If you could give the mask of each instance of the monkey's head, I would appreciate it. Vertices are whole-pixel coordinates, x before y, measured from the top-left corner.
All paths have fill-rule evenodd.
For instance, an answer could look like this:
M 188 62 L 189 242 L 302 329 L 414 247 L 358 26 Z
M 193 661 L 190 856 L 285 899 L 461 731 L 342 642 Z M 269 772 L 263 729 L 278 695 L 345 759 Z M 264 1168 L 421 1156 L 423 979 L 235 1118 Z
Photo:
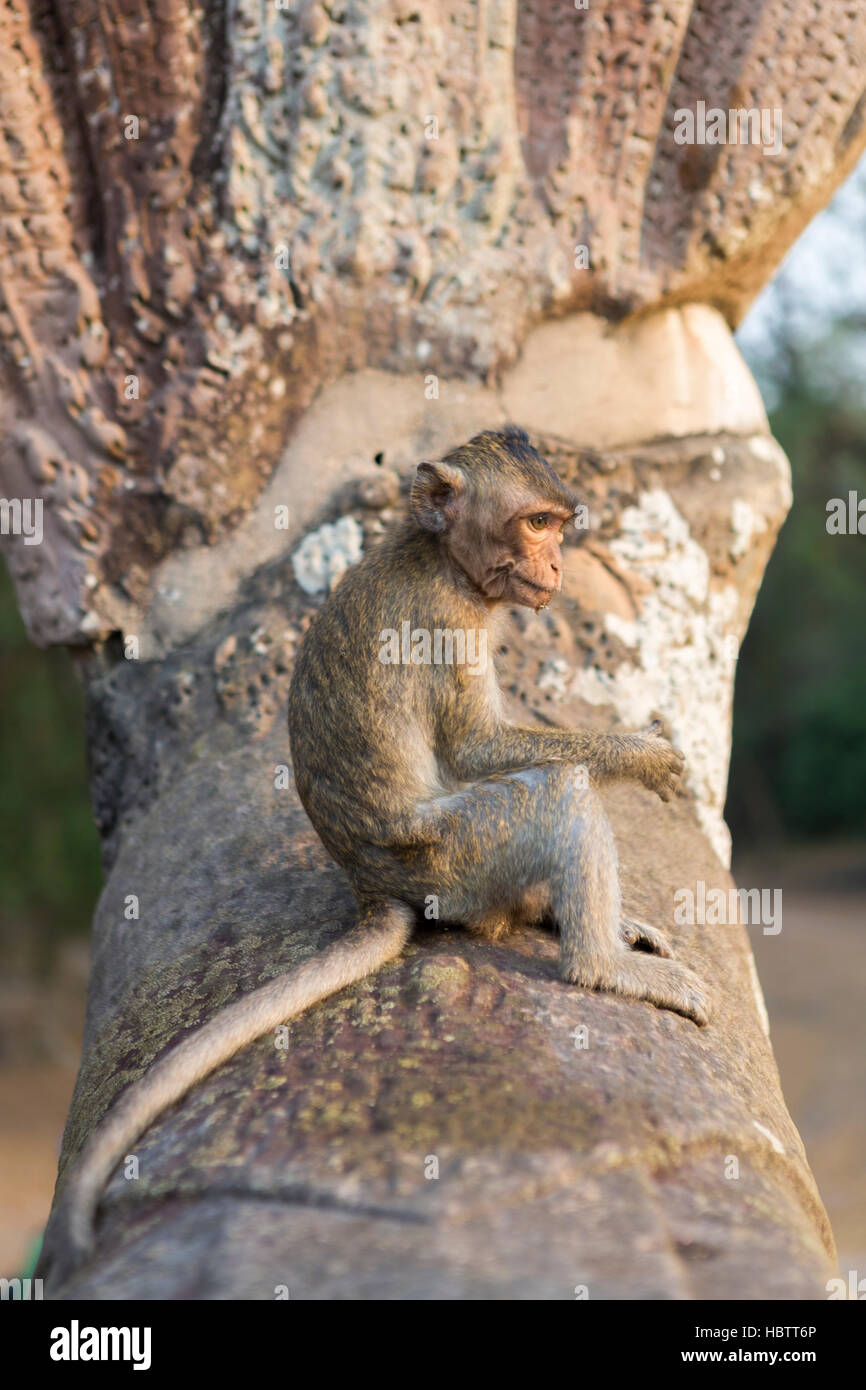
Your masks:
M 411 490 L 411 512 L 420 528 L 436 535 L 471 583 L 489 603 L 517 603 L 538 611 L 547 605 L 562 583 L 561 545 L 565 526 L 575 514 L 578 500 L 530 443 L 525 432 L 510 425 L 502 431 L 486 431 L 437 461 L 420 463 Z

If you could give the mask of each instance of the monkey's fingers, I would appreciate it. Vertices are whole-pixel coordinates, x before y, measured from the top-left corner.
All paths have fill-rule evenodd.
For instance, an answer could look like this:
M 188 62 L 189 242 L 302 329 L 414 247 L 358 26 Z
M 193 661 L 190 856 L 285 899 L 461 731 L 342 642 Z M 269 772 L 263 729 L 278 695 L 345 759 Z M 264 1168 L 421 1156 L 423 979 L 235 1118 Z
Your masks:
M 667 802 L 671 801 L 674 797 L 679 789 L 679 778 L 673 775 L 669 775 L 652 783 L 650 789 L 655 791 L 662 801 Z
M 666 938 L 662 933 L 638 919 L 627 917 L 622 917 L 620 925 L 620 933 L 622 938 L 630 948 L 644 950 L 663 957 L 670 957 L 672 953 Z
M 680 788 L 680 782 L 685 769 L 685 758 L 678 749 L 669 748 L 665 750 L 666 756 L 660 760 L 661 766 L 655 781 L 652 787 L 658 794 L 663 801 L 670 801 Z

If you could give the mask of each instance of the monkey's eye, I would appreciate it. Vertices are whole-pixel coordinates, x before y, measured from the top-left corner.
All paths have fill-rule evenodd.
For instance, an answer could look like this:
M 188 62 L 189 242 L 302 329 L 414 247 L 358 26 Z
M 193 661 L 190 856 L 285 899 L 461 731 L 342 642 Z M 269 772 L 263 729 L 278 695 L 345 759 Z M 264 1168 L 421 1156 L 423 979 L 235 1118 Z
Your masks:
M 536 532 L 540 532 L 547 528 L 549 519 L 547 514 L 539 514 L 528 519 L 528 523 L 531 529 Z

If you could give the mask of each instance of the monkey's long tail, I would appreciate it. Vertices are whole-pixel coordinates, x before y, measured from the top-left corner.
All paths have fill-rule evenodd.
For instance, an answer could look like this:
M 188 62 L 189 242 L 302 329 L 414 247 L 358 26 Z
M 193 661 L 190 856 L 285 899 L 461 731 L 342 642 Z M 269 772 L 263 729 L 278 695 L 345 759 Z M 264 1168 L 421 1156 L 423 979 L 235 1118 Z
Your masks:
M 44 1262 L 53 1283 L 62 1281 L 87 1257 L 92 1247 L 93 1223 L 101 1192 L 117 1161 L 160 1113 L 183 1096 L 196 1083 L 252 1041 L 304 1012 L 307 1008 L 360 979 L 400 954 L 412 932 L 413 914 L 407 906 L 391 901 L 369 910 L 349 933 L 291 972 L 278 977 L 227 1007 L 158 1060 L 144 1076 L 127 1089 L 88 1139 L 61 1190 L 46 1234 Z

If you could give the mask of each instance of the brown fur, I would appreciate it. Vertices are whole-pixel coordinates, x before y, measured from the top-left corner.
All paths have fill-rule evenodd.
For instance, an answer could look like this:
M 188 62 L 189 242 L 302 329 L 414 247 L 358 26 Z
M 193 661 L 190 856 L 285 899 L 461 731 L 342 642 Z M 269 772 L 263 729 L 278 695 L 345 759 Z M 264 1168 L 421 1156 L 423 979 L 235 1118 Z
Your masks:
M 694 975 L 673 961 L 661 932 L 621 918 L 616 849 L 596 788 L 617 777 L 638 781 L 666 800 L 673 795 L 684 761 L 655 726 L 630 734 L 513 726 L 502 715 L 492 664 L 481 674 L 464 664 L 383 664 L 383 630 L 473 632 L 495 650 L 497 625 L 507 603 L 542 608 L 561 584 L 560 534 L 577 501 L 520 430 L 483 433 L 437 462 L 420 464 L 413 486 L 411 515 L 346 575 L 314 617 L 299 653 L 289 696 L 289 730 L 297 790 L 323 843 L 348 874 L 359 900 L 359 923 L 339 944 L 225 1010 L 165 1055 L 127 1091 L 90 1138 L 60 1193 L 45 1244 L 57 1276 L 74 1267 L 90 1248 L 92 1220 L 102 1187 L 117 1159 L 164 1108 L 241 1047 L 400 953 L 415 919 L 435 900 L 439 916 L 493 939 L 501 939 L 517 923 L 553 915 L 560 929 L 561 976 L 572 983 L 652 1002 L 704 1024 L 709 1014 L 705 989 Z

